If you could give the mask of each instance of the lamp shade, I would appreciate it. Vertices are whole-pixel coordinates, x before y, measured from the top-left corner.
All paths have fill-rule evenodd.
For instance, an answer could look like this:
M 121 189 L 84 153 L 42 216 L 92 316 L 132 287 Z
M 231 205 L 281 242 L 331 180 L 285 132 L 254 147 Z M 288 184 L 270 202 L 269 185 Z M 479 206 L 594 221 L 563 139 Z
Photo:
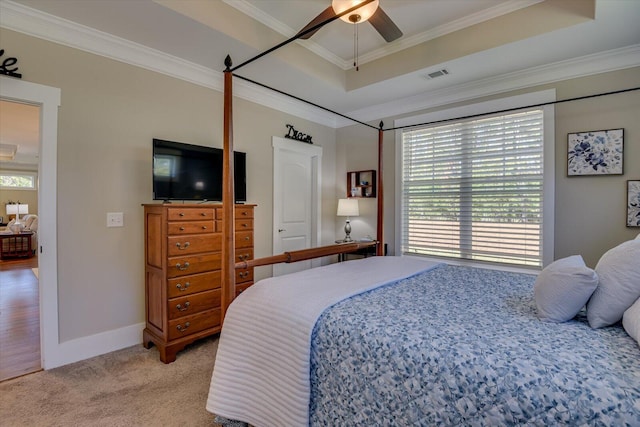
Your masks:
M 337 212 L 337 216 L 346 216 L 348 217 L 359 216 L 359 210 L 358 199 L 353 198 L 351 199 L 339 199 L 338 204 Z
M 27 204 L 19 204 L 18 207 L 18 213 L 21 214 L 28 214 L 29 212 L 29 205 Z
M 370 18 L 376 11 L 379 5 L 379 0 L 375 0 L 352 12 L 342 16 L 339 18 L 342 20 L 349 23 L 359 23 L 364 22 Z M 332 7 L 335 13 L 339 14 L 363 2 L 365 0 L 332 0 Z M 360 18 L 349 19 L 349 18 L 354 15 Z
M 17 215 L 18 213 L 18 204 L 7 204 L 6 207 L 6 211 L 7 215 Z

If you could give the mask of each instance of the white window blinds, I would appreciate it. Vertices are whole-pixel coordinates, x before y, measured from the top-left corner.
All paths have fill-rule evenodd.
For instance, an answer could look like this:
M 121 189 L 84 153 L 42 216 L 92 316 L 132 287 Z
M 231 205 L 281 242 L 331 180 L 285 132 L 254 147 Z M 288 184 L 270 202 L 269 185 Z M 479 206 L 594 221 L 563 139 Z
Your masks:
M 531 267 L 542 267 L 543 152 L 543 109 L 528 111 L 457 122 L 450 124 L 419 128 L 405 129 L 402 134 L 403 154 L 401 225 L 402 252 L 406 254 L 439 256 Z

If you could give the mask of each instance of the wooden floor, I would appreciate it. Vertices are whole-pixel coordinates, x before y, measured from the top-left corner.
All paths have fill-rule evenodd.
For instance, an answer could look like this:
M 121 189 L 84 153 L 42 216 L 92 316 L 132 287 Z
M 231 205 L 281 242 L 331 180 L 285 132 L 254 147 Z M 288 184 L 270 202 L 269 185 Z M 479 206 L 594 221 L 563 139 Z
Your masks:
M 39 312 L 38 281 L 32 269 L 38 266 L 37 256 L 27 259 L 5 260 L 0 261 L 0 381 L 41 370 L 40 341 Z

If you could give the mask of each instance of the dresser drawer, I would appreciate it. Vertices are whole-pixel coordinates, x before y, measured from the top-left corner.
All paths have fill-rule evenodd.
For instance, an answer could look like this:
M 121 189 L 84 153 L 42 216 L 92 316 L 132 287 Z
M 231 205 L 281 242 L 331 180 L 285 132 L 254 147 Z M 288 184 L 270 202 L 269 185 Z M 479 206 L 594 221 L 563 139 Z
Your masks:
M 220 288 L 221 284 L 221 270 L 184 276 L 176 278 L 168 279 L 167 282 L 168 287 L 167 292 L 168 298 L 172 298 L 189 295 L 195 293 Z
M 178 339 L 203 330 L 219 326 L 221 322 L 221 310 L 218 308 L 199 313 L 182 317 L 181 318 L 169 321 L 168 334 L 169 341 L 170 340 Z
M 221 301 L 221 289 L 216 289 L 182 297 L 174 298 L 168 301 L 168 311 L 170 320 L 185 316 L 220 307 Z
M 212 270 L 219 270 L 221 267 L 221 252 L 209 253 L 198 255 L 175 257 L 168 258 L 167 269 L 167 277 L 171 278 L 205 272 Z
M 243 283 L 244 282 L 253 281 L 253 268 L 249 268 L 247 269 L 236 269 L 235 272 L 235 280 L 237 284 Z
M 235 221 L 235 231 L 237 232 L 249 230 L 253 230 L 253 219 L 247 218 L 236 218 Z
M 171 221 L 196 220 L 200 220 L 209 219 L 213 221 L 215 213 L 215 209 L 210 207 L 194 208 L 193 207 L 187 208 L 176 207 L 174 208 L 168 208 L 167 211 L 168 220 Z
M 215 225 L 214 220 L 207 220 L 203 221 L 190 221 L 168 222 L 168 235 L 181 235 L 190 234 L 207 233 L 211 233 L 215 232 Z
M 235 254 L 235 261 L 236 263 L 253 259 L 254 258 L 253 249 L 252 247 L 248 247 L 250 248 L 246 248 L 236 249 Z
M 246 282 L 248 283 L 238 284 L 236 286 L 236 297 L 239 295 L 248 288 L 253 285 L 253 282 Z
M 209 234 L 200 234 L 180 236 L 174 236 L 168 237 L 168 256 L 174 256 L 198 253 L 203 252 L 216 252 L 221 250 L 221 233 L 211 233 Z
M 249 218 L 253 218 L 253 214 L 254 212 L 253 207 L 250 206 L 246 207 L 236 206 L 235 211 L 235 218 L 238 219 Z
M 235 244 L 236 248 L 253 248 L 253 231 L 236 231 L 235 236 Z

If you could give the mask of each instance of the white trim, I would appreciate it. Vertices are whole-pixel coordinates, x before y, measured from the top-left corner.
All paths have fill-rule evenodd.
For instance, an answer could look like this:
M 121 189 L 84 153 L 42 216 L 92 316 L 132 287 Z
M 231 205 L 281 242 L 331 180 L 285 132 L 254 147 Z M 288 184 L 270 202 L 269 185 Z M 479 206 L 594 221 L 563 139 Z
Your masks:
M 40 130 L 39 164 L 38 221 L 39 283 L 41 351 L 41 365 L 45 370 L 58 366 L 51 360 L 58 360 L 60 352 L 58 314 L 57 232 L 57 142 L 58 108 L 60 104 L 61 93 L 59 89 L 12 78 L 0 76 L 0 98 L 20 102 L 25 102 L 40 106 Z
M 49 369 L 119 350 L 128 347 L 141 344 L 142 338 L 142 332 L 145 326 L 144 322 L 132 325 L 60 343 L 54 355 L 48 358 L 47 366 L 44 369 Z
M 543 184 L 544 190 L 542 245 L 543 266 L 547 265 L 554 260 L 555 186 L 555 110 L 552 104 L 544 107 L 544 151 Z M 451 119 L 513 108 L 522 107 L 556 101 L 556 89 L 549 89 L 542 91 L 535 92 L 448 109 L 395 120 L 394 127 L 402 127 L 441 120 Z M 398 128 L 395 132 L 396 161 L 395 172 L 395 217 L 402 219 L 402 155 L 402 130 Z M 402 239 L 401 220 L 396 220 L 395 225 L 395 242 L 396 254 L 400 254 L 402 250 Z
M 362 65 L 383 57 L 468 27 L 534 5 L 544 0 L 512 0 L 437 27 L 410 37 L 404 37 L 375 50 L 359 56 L 359 63 Z M 281 22 L 246 0 L 222 0 L 227 4 L 284 36 L 291 39 L 298 31 Z M 310 40 L 296 40 L 297 43 L 345 71 L 353 67 L 352 60 L 339 57 L 320 45 Z
M 425 92 L 409 97 L 345 113 L 346 115 L 359 120 L 364 121 L 404 114 L 459 102 L 463 102 L 483 97 L 555 82 L 640 66 L 640 44 L 635 45 L 571 59 L 498 76 L 491 77 L 448 88 Z M 339 118 L 337 127 L 349 126 L 354 122 Z
M 154 71 L 218 91 L 222 91 L 222 73 L 178 58 L 144 46 L 28 7 L 8 0 L 0 0 L 0 27 L 8 29 Z M 640 65 L 640 43 L 632 46 L 558 62 L 538 67 L 459 85 L 451 88 L 426 92 L 410 97 L 349 112 L 341 112 L 346 115 L 365 122 L 409 113 L 420 110 L 543 84 L 600 73 L 624 69 Z M 244 82 L 236 82 L 235 96 L 333 128 L 350 126 L 353 122 L 272 91 Z

